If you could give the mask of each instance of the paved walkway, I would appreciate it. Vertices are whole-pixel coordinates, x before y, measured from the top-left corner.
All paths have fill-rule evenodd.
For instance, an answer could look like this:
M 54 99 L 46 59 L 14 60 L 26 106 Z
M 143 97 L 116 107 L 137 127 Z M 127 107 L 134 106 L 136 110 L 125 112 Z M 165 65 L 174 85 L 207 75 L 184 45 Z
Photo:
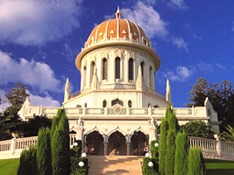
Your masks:
M 88 156 L 89 161 L 91 161 L 91 165 L 89 169 L 89 175 L 142 175 L 141 162 L 142 160 L 143 162 L 143 157 L 139 156 Z

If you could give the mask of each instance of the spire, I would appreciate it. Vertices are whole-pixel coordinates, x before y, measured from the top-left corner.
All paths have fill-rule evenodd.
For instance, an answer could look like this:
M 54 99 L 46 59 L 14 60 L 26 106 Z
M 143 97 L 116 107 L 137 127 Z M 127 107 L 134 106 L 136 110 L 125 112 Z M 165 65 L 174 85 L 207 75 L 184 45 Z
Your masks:
M 28 96 L 27 95 L 25 102 L 24 101 L 24 106 L 30 106 L 31 102 L 30 104 L 30 100 Z
M 68 99 L 69 100 L 70 95 L 69 84 L 69 78 L 67 78 L 65 88 L 64 97 L 64 101 L 65 103 Z
M 115 14 L 116 16 L 116 18 L 120 18 L 122 14 L 121 13 L 119 7 L 119 5 Z
M 170 102 L 171 104 L 171 90 L 170 86 L 169 79 L 167 79 L 166 88 L 166 101 Z

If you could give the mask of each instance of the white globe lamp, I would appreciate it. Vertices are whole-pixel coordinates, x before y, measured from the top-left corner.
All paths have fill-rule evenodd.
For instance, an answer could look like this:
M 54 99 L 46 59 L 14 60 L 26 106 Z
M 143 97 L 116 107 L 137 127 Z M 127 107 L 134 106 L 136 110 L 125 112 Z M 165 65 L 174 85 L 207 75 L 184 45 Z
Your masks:
M 82 153 L 81 156 L 82 157 L 84 158 L 88 155 L 86 153 Z
M 154 146 L 157 147 L 160 145 L 157 143 L 155 143 Z
M 153 163 L 150 161 L 148 164 L 148 165 L 151 169 L 153 167 Z
M 151 155 L 149 153 L 145 153 L 145 157 L 149 157 Z
M 79 165 L 81 168 L 84 166 L 84 162 L 82 161 L 81 162 L 80 160 Z

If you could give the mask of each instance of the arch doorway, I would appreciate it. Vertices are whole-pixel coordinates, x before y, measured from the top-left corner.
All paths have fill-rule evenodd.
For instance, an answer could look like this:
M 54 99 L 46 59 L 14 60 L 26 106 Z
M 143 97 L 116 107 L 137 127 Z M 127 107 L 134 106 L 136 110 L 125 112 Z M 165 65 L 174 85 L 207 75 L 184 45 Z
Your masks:
M 127 149 L 126 144 L 126 140 L 124 136 L 119 131 L 115 131 L 117 132 L 112 133 L 109 138 L 108 153 L 110 155 L 126 155 Z
M 131 138 L 131 143 L 130 154 L 133 155 L 144 155 L 147 151 L 148 153 L 148 136 L 146 136 L 143 132 L 139 131 L 135 131 Z
M 87 135 L 86 142 L 86 146 L 87 154 L 90 155 L 102 155 L 104 154 L 103 137 L 98 131 L 94 131 L 92 132 Z

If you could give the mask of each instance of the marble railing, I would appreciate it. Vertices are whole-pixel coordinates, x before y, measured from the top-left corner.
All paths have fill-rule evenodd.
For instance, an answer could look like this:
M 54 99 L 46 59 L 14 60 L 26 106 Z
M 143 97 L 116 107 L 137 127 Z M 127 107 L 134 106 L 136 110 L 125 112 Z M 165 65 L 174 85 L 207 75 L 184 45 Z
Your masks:
M 155 118 L 160 120 L 161 118 L 165 116 L 166 108 L 129 108 L 120 107 L 110 108 L 89 108 L 82 107 L 78 108 L 65 108 L 68 118 L 72 117 L 73 118 L 78 116 L 85 117 L 95 116 L 96 117 L 106 116 L 110 117 L 113 116 L 134 117 L 137 119 L 139 117 L 147 117 L 151 116 Z M 206 107 L 195 107 L 191 108 L 173 108 L 179 121 L 181 117 L 181 119 L 186 120 L 186 118 L 193 120 L 201 120 L 208 121 L 209 118 L 207 114 L 207 110 Z M 49 118 L 53 118 L 57 113 L 59 107 L 51 107 L 33 106 L 29 106 L 25 108 L 24 108 L 21 115 L 21 112 L 19 115 L 25 120 L 30 119 L 28 118 L 33 118 L 33 115 L 40 115 L 44 114 L 45 115 Z
M 218 140 L 209 139 L 196 137 L 189 137 L 189 144 L 191 148 L 196 147 L 200 147 L 205 158 L 219 159 L 228 160 L 234 160 L 234 143 L 229 143 Z M 13 139 L 5 141 L 0 141 L 0 160 L 1 158 L 1 154 L 4 153 L 8 153 L 9 157 L 15 153 L 17 151 L 21 151 L 28 148 L 33 145 L 36 145 L 37 141 L 37 136 L 33 137 L 20 138 L 16 139 L 14 137 Z M 70 147 L 72 147 L 74 143 L 76 134 L 70 134 Z

